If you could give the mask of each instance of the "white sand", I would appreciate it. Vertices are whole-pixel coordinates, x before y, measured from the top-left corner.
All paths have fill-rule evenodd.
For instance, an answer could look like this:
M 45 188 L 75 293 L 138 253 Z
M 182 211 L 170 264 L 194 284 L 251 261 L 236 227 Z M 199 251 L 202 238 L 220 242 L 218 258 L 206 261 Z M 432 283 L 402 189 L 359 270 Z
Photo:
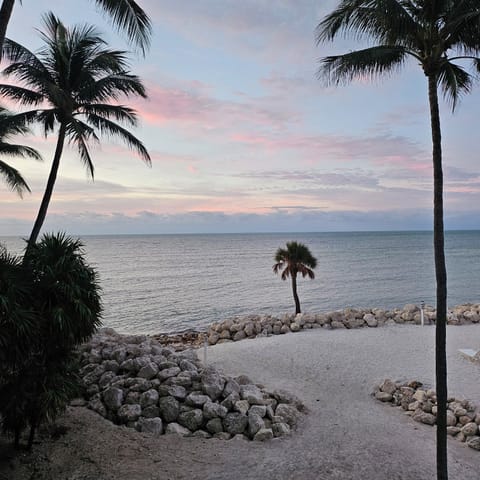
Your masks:
M 283 388 L 297 394 L 311 411 L 303 425 L 290 439 L 273 441 L 270 445 L 252 446 L 231 460 L 225 459 L 223 472 L 211 472 L 208 478 L 228 479 L 239 478 L 238 466 L 230 476 L 228 465 L 242 463 L 241 478 L 284 479 L 435 479 L 435 429 L 415 422 L 397 409 L 374 400 L 370 395 L 374 385 L 387 378 L 395 380 L 419 380 L 434 387 L 434 326 L 389 326 L 375 329 L 341 330 L 318 330 L 224 344 L 209 348 L 208 356 L 210 363 L 232 375 L 244 373 L 269 387 Z M 480 326 L 448 326 L 447 344 L 449 396 L 470 399 L 480 406 L 480 365 L 467 361 L 457 350 L 461 348 L 480 348 Z M 480 454 L 455 440 L 448 441 L 451 478 L 479 480 L 480 476 Z

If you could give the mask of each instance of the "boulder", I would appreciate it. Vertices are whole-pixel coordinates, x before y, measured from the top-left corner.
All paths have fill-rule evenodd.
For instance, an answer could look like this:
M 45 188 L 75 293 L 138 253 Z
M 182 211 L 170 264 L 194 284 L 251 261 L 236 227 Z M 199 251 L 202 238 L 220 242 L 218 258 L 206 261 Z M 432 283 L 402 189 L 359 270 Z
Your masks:
M 190 436 L 191 432 L 186 428 L 182 426 L 177 423 L 169 423 L 166 428 L 165 430 L 165 434 L 174 434 L 182 436 Z
M 262 390 L 255 385 L 251 384 L 249 385 L 242 385 L 240 388 L 240 396 L 242 400 L 246 400 L 251 405 L 264 405 L 265 403 Z
M 227 408 L 220 404 L 209 401 L 210 402 L 206 402 L 203 406 L 203 412 L 204 416 L 206 419 L 210 419 L 217 418 L 217 417 L 224 418 L 228 412 Z
M 159 400 L 159 407 L 160 413 L 163 419 L 167 422 L 172 422 L 176 421 L 180 412 L 180 405 L 178 401 L 172 396 L 168 396 L 166 397 L 161 397 Z
M 213 400 L 218 399 L 221 395 L 225 386 L 225 378 L 215 371 L 209 370 L 211 371 L 207 371 L 202 375 L 201 380 L 202 391 L 207 395 Z
M 103 400 L 106 406 L 109 410 L 116 411 L 120 408 L 123 402 L 124 396 L 123 390 L 119 388 L 111 387 L 103 392 Z
M 191 392 L 185 399 L 185 403 L 190 406 L 199 407 L 203 407 L 204 403 L 211 402 L 210 396 L 202 394 L 198 392 Z
M 173 367 L 161 370 L 158 372 L 157 377 L 159 380 L 164 381 L 171 377 L 173 377 L 179 374 L 181 370 L 178 366 L 174 366 L 176 367 Z
M 217 433 L 223 432 L 223 426 L 222 422 L 220 418 L 214 418 L 209 420 L 206 424 L 206 428 L 208 432 L 209 432 L 213 435 Z
M 191 431 L 197 430 L 202 426 L 204 418 L 202 410 L 196 409 L 190 411 L 184 412 L 179 414 L 177 421 L 178 423 Z
M 138 404 L 125 404 L 120 407 L 117 412 L 117 416 L 120 423 L 135 422 L 140 417 L 141 413 L 141 406 Z
M 264 428 L 265 428 L 265 423 L 263 419 L 263 418 L 258 415 L 254 414 L 249 414 L 248 417 L 248 432 L 251 437 L 252 437 L 260 430 Z
M 281 417 L 284 421 L 286 423 L 291 427 L 296 425 L 300 417 L 300 412 L 293 406 L 289 404 L 279 404 L 275 410 L 275 416 Z
M 142 409 L 149 406 L 154 406 L 158 403 L 159 397 L 158 391 L 154 389 L 151 389 L 141 394 L 140 399 L 140 404 L 142 408 Z
M 480 451 L 480 437 L 476 436 L 471 438 L 466 442 L 467 446 L 473 449 Z
M 138 427 L 141 432 L 150 433 L 156 436 L 160 436 L 163 432 L 163 423 L 161 419 L 157 417 L 155 418 L 145 418 L 141 417 L 138 422 Z
M 478 432 L 478 426 L 475 422 L 471 422 L 466 424 L 461 428 L 461 431 L 465 437 L 475 436 Z
M 287 423 L 279 422 L 277 423 L 273 423 L 272 428 L 273 433 L 275 437 L 283 436 L 284 435 L 288 435 L 291 431 L 289 426 Z
M 244 432 L 248 424 L 248 418 L 246 415 L 239 413 L 228 413 L 223 420 L 223 425 L 225 431 L 231 434 L 238 434 Z
M 255 435 L 253 439 L 255 441 L 264 441 L 272 439 L 274 435 L 272 429 L 268 428 L 261 428 Z
M 159 371 L 159 367 L 155 363 L 151 362 L 149 362 L 139 370 L 137 376 L 149 380 L 153 378 L 157 375 Z

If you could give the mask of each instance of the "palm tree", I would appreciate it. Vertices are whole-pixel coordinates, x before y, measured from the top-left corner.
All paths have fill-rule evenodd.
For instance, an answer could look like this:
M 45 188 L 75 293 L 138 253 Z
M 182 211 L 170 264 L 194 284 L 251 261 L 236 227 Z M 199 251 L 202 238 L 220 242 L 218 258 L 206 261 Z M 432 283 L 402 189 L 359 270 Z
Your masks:
M 447 279 L 444 248 L 442 150 L 438 90 L 439 86 L 454 110 L 461 95 L 470 91 L 473 78 L 457 61 L 469 61 L 478 73 L 480 68 L 480 4 L 477 0 L 343 0 L 335 10 L 323 19 L 317 27 L 317 42 L 331 41 L 341 34 L 351 34 L 356 39 L 366 39 L 373 42 L 374 46 L 340 55 L 324 57 L 318 73 L 330 83 L 336 84 L 345 83 L 357 77 L 375 77 L 392 72 L 402 66 L 408 58 L 412 58 L 420 65 L 427 80 L 433 150 L 432 154 L 434 183 L 434 255 L 435 259 L 437 320 L 436 325 L 436 383 L 438 404 L 437 423 L 437 478 L 448 479 L 446 423 L 447 388 L 446 341 L 447 300 Z
M 308 276 L 311 280 L 315 278 L 313 269 L 316 268 L 317 262 L 306 245 L 295 241 L 286 243 L 286 249 L 282 248 L 278 248 L 274 258 L 276 263 L 273 266 L 274 273 L 282 272 L 281 275 L 282 281 L 291 276 L 293 294 L 295 305 L 295 314 L 301 313 L 300 303 L 297 291 L 297 275 L 301 274 L 304 278 Z
M 2 72 L 7 76 L 12 76 L 24 86 L 0 83 L 0 93 L 26 106 L 44 105 L 48 107 L 23 113 L 41 124 L 46 135 L 56 130 L 57 140 L 53 161 L 42 202 L 28 244 L 35 243 L 46 216 L 64 147 L 65 141 L 76 146 L 81 159 L 91 177 L 94 178 L 94 167 L 88 146 L 89 141 L 99 141 L 99 133 L 117 137 L 137 152 L 148 165 L 152 162 L 144 145 L 126 129 L 113 120 L 133 126 L 137 125 L 137 113 L 127 106 L 112 104 L 122 95 L 128 97 L 136 95 L 146 98 L 145 89 L 140 79 L 127 71 L 125 52 L 112 50 L 105 47 L 105 43 L 93 27 L 85 26 L 68 29 L 50 12 L 45 18 L 46 32 L 41 34 L 45 44 L 44 48 L 36 55 L 17 43 L 7 39 L 4 46 L 4 51 L 11 63 Z
M 152 28 L 150 19 L 141 7 L 133 0 L 95 0 L 95 3 L 110 17 L 112 22 L 116 28 L 125 32 L 128 39 L 144 53 L 149 46 Z M 3 0 L 0 9 L 0 51 L 1 53 L 7 29 L 16 0 Z
M 12 114 L 0 106 L 0 155 L 22 157 L 29 157 L 37 160 L 41 160 L 41 156 L 36 150 L 30 147 L 22 145 L 14 144 L 8 142 L 9 138 L 16 135 L 24 135 L 29 131 L 26 125 L 28 118 L 21 114 Z M 25 180 L 18 170 L 12 167 L 0 159 L 0 172 L 9 187 L 18 193 L 21 198 L 25 191 L 31 192 Z

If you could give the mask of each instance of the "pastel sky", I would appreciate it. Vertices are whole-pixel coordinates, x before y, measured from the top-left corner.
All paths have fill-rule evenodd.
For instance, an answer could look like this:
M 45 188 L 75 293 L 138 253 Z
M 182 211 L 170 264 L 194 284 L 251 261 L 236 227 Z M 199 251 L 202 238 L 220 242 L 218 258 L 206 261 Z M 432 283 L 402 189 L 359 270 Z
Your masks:
M 319 21 L 336 6 L 338 0 L 145 0 L 139 2 L 151 17 L 155 29 L 151 48 L 145 59 L 132 54 L 132 71 L 143 78 L 149 93 L 148 101 L 129 101 L 139 112 L 142 124 L 134 131 L 152 153 L 151 169 L 122 145 L 107 139 L 93 149 L 95 181 L 90 181 L 74 149 L 65 150 L 45 229 L 79 234 L 108 233 L 160 233 L 373 230 L 431 229 L 432 191 L 431 147 L 426 81 L 418 65 L 411 62 L 399 73 L 374 83 L 359 81 L 345 87 L 327 87 L 316 78 L 319 57 L 359 48 L 356 42 L 345 40 L 316 47 L 313 32 Z M 480 164 L 477 142 L 480 84 L 452 114 L 449 105 L 441 104 L 444 150 L 446 227 L 452 229 L 475 229 L 480 227 Z M 27 235 L 33 223 L 47 178 L 55 144 L 55 136 L 45 139 L 36 134 L 21 141 L 42 151 L 45 161 L 7 160 L 26 176 L 33 191 L 21 200 L 0 182 L 0 235 Z M 115 48 L 129 48 L 90 0 L 56 2 L 27 0 L 16 5 L 7 36 L 36 51 L 41 45 L 36 28 L 41 27 L 41 15 L 52 7 L 65 24 L 88 23 L 95 24 Z

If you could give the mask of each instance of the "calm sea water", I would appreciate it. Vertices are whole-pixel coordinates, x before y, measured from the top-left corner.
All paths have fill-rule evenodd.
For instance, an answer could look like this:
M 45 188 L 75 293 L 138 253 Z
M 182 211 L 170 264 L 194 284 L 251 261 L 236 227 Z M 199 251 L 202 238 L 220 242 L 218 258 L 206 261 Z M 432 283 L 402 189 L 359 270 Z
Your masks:
M 322 312 L 350 306 L 392 308 L 423 301 L 434 305 L 435 299 L 432 236 L 429 232 L 356 232 L 338 233 L 181 235 L 82 236 L 89 261 L 99 272 L 104 295 L 104 324 L 125 332 L 153 333 L 203 327 L 214 321 L 245 314 L 279 314 L 293 311 L 291 285 L 272 272 L 273 256 L 277 248 L 294 239 L 307 244 L 318 261 L 315 280 L 299 279 L 299 294 L 303 311 Z M 480 231 L 463 231 L 446 233 L 446 249 L 449 284 L 449 305 L 480 301 Z M 0 241 L 13 252 L 20 253 L 25 245 L 20 238 L 0 237 Z

